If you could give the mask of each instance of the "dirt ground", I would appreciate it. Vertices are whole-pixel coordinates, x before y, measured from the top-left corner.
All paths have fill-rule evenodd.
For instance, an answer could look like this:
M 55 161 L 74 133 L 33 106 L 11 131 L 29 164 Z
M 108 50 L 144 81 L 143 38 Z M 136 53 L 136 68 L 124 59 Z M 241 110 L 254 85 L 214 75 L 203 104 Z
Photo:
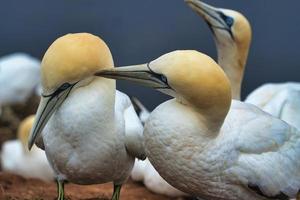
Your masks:
M 46 183 L 42 181 L 33 179 L 27 179 L 11 174 L 0 172 L 0 199 L 3 200 L 52 200 L 56 199 L 56 185 L 54 182 L 50 183 Z M 65 184 L 65 190 L 66 196 L 68 200 L 109 200 L 112 194 L 112 184 L 106 184 L 86 186 L 81 186 L 73 184 Z M 164 196 L 155 194 L 150 192 L 141 184 L 128 181 L 129 182 L 123 186 L 121 193 L 121 200 L 183 200 L 183 198 L 168 198 Z

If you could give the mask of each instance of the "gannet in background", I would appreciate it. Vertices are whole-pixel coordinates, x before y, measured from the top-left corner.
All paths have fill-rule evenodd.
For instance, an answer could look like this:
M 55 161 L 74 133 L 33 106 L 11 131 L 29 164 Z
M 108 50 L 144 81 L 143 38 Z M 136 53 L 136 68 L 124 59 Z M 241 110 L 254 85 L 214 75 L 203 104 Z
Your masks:
M 241 95 L 241 86 L 251 40 L 251 27 L 245 16 L 238 12 L 232 10 L 217 8 L 213 7 L 198 0 L 185 0 L 191 8 L 199 14 L 206 21 L 213 33 L 218 53 L 218 62 L 225 72 L 231 82 L 232 92 L 233 98 L 239 100 Z M 300 83 L 287 82 L 289 83 L 269 83 L 261 86 L 255 90 L 246 98 L 245 102 L 253 104 L 259 107 L 265 111 L 273 115 L 282 119 L 292 125 L 300 129 Z
M 131 172 L 131 176 L 132 180 L 139 182 L 143 182 L 143 183 L 147 189 L 155 193 L 173 197 L 187 196 L 188 195 L 184 193 L 175 188 L 166 182 L 159 174 L 152 165 L 148 159 L 144 160 L 140 160 L 136 159 L 134 166 Z M 134 108 L 138 115 L 142 124 L 145 124 L 150 115 L 150 113 L 146 107 L 136 98 L 131 96 L 131 100 L 133 104 Z
M 52 169 L 49 164 L 44 151 L 38 148 L 34 145 L 30 153 L 27 148 L 27 143 L 29 134 L 34 121 L 34 117 L 33 115 L 24 119 L 20 124 L 18 131 L 16 140 L 7 141 L 2 145 L 1 160 L 1 166 L 3 171 L 7 171 L 16 174 L 20 175 L 27 178 L 36 178 L 40 179 L 44 181 L 50 181 L 54 180 L 54 173 Z
M 0 58 L 0 115 L 1 113 L 1 106 L 8 105 L 12 104 L 25 102 L 36 89 L 40 82 L 40 62 L 39 60 L 24 53 L 17 53 L 6 56 Z
M 135 97 L 131 97 L 130 99 L 139 118 L 143 125 L 144 125 L 150 114 L 149 110 Z
M 231 91 L 230 82 L 220 67 L 209 57 L 196 51 L 185 50 L 168 53 L 153 61 L 146 64 L 115 68 L 101 71 L 96 74 L 109 78 L 129 80 L 150 87 L 174 97 L 174 98 L 159 105 L 151 114 L 145 125 L 144 132 L 146 152 L 150 161 L 164 179 L 173 186 L 187 193 L 207 199 L 222 200 L 249 200 L 286 199 L 295 197 L 300 187 L 300 132 L 295 128 L 252 105 L 235 100 L 231 100 Z
M 136 157 L 140 159 L 145 159 L 143 140 L 143 128 L 136 114 L 128 96 L 115 90 L 115 81 L 93 75 L 104 67 L 114 67 L 113 59 L 110 51 L 106 44 L 99 37 L 86 33 L 78 33 L 63 36 L 54 41 L 45 54 L 41 66 L 41 75 L 43 92 L 29 141 L 29 149 L 34 143 L 36 138 L 42 136 L 47 157 L 56 174 L 58 183 L 58 199 L 64 199 L 63 184 L 65 180 L 78 184 L 98 184 L 108 182 L 114 182 L 113 200 L 119 200 L 121 186 L 129 176 Z

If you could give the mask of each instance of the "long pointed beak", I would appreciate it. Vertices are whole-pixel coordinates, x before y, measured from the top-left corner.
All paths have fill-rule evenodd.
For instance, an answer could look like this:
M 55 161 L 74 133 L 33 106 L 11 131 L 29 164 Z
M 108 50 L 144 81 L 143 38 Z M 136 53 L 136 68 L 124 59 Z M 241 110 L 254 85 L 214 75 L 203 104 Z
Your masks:
M 46 124 L 54 112 L 63 102 L 67 97 L 73 87 L 72 85 L 64 90 L 58 90 L 52 94 L 50 95 L 42 95 L 38 109 L 36 115 L 33 126 L 31 130 L 31 131 L 28 142 L 28 146 L 29 150 L 31 149 L 37 138 L 41 133 Z
M 160 74 L 158 74 L 152 71 L 148 65 L 149 64 L 142 64 L 140 65 L 136 65 L 120 67 L 101 70 L 96 73 L 95 72 L 95 76 L 100 76 L 108 78 L 124 80 L 126 80 L 137 83 L 138 84 L 156 89 L 170 89 L 170 87 L 167 82 L 164 76 Z
M 197 13 L 202 17 L 203 17 L 206 22 L 208 23 L 211 28 L 228 29 L 227 25 L 222 18 L 221 18 L 219 9 L 204 3 L 199 0 L 185 0 L 186 3 Z

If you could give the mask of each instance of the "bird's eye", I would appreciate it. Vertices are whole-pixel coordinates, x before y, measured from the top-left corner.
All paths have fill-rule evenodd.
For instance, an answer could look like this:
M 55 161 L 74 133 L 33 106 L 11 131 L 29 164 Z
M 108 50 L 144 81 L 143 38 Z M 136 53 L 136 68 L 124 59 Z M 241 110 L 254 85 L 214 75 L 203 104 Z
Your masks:
M 69 83 L 66 83 L 62 84 L 59 88 L 60 90 L 64 90 L 70 87 L 71 85 Z
M 167 81 L 167 77 L 165 75 L 161 74 L 161 78 L 160 79 L 165 83 L 169 82 Z
M 233 25 L 234 21 L 235 20 L 231 17 L 229 17 L 227 16 L 225 20 L 225 23 L 229 26 L 227 27 L 231 27 Z
M 228 27 L 231 28 L 234 23 L 234 19 L 231 17 L 226 15 L 222 12 L 219 12 L 220 17 L 221 17 Z

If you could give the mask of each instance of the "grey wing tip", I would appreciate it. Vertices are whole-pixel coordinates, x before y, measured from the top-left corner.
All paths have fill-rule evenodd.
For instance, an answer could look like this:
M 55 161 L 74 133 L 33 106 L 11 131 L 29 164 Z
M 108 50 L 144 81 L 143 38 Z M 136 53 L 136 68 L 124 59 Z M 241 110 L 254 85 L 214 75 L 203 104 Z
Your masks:
M 280 193 L 274 196 L 270 196 L 263 193 L 259 187 L 259 186 L 252 184 L 248 184 L 248 188 L 252 190 L 258 194 L 259 195 L 264 197 L 268 199 L 284 200 L 288 200 L 291 198 L 285 194 L 284 193 L 280 191 Z

